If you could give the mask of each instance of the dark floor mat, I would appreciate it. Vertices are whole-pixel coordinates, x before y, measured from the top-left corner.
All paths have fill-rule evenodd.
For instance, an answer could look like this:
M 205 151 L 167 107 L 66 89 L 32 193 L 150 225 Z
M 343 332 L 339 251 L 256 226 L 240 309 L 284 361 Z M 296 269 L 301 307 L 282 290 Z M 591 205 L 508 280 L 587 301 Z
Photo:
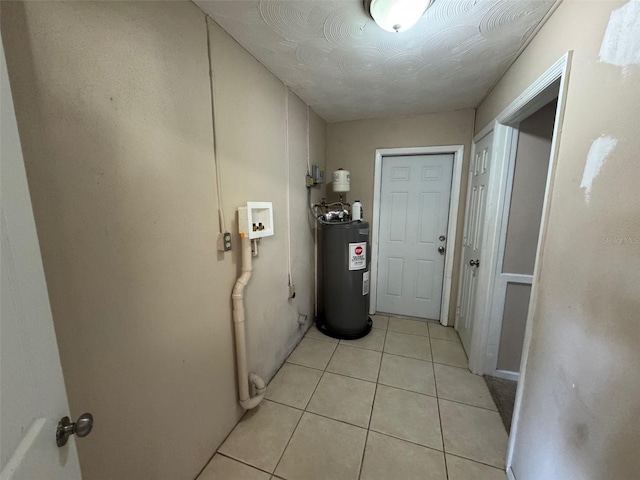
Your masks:
M 510 432 L 512 418 L 517 386 L 517 382 L 490 376 L 484 376 L 485 381 L 502 418 L 505 427 L 508 433 Z

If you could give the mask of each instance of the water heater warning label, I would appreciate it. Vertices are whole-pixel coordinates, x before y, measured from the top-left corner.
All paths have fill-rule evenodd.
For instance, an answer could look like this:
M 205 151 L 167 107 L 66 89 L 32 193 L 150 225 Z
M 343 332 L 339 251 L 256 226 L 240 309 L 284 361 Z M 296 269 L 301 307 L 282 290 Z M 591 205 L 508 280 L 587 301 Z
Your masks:
M 358 270 L 365 269 L 367 261 L 366 256 L 366 242 L 362 242 L 358 243 L 349 243 L 349 270 Z
M 367 271 L 363 273 L 363 296 L 365 296 L 369 294 L 369 271 Z

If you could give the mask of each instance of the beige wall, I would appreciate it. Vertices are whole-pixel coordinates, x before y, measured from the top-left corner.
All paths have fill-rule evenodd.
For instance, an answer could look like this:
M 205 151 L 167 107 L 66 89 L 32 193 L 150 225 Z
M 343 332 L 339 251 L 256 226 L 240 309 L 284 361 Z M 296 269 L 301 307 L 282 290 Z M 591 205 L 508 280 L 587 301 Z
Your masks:
M 265 379 L 270 378 L 296 344 L 302 332 L 297 322 L 299 314 L 307 315 L 308 325 L 313 319 L 313 224 L 308 220 L 305 182 L 307 145 L 306 141 L 307 121 L 306 105 L 291 92 L 288 99 L 290 178 L 289 188 L 291 215 L 292 276 L 296 289 L 296 298 L 289 301 L 287 269 L 287 171 L 285 141 L 286 104 L 287 88 L 250 55 L 217 24 L 210 22 L 216 94 L 218 153 L 221 164 L 223 203 L 227 223 L 232 232 L 237 232 L 237 207 L 249 201 L 273 201 L 275 236 L 261 240 L 258 257 L 253 260 L 254 272 L 246 294 L 248 365 Z M 312 136 L 311 163 L 325 163 L 326 123 L 311 110 L 309 119 Z M 236 276 L 230 276 L 229 293 Z M 234 266 L 239 270 L 238 257 L 234 256 Z M 317 198 L 320 191 L 313 191 Z
M 496 369 L 512 372 L 519 372 L 523 347 L 528 309 L 530 301 L 531 285 L 509 282 L 506 287 L 504 302 L 504 308 Z
M 2 32 L 31 194 L 60 351 L 73 417 L 90 410 L 96 418 L 92 435 L 78 442 L 84 479 L 193 479 L 234 425 L 241 413 L 237 402 L 230 294 L 238 269 L 238 250 L 223 255 L 215 250 L 218 225 L 205 21 L 204 14 L 190 2 L 2 2 Z M 306 196 L 302 175 L 307 160 L 298 153 L 306 149 L 306 106 L 291 95 L 288 114 L 296 118 L 289 131 L 292 181 L 287 183 L 285 152 L 285 87 L 215 25 L 211 27 L 218 99 L 218 132 L 225 213 L 230 228 L 236 229 L 235 209 L 248 200 L 274 201 L 276 236 L 263 240 L 247 296 L 249 367 L 269 379 L 303 332 L 297 326 L 298 313 L 312 312 L 312 236 L 299 202 Z M 292 196 L 294 280 L 298 288 L 296 299 L 288 302 L 287 278 L 286 189 Z M 311 161 L 324 163 L 325 123 L 311 112 Z
M 327 177 L 330 181 L 331 173 L 340 167 L 351 172 L 351 189 L 346 198 L 351 202 L 357 199 L 363 203 L 364 219 L 371 222 L 373 206 L 374 162 L 376 149 L 384 148 L 417 147 L 449 145 L 464 145 L 464 158 L 462 188 L 462 194 L 457 219 L 459 236 L 455 251 L 460 252 L 461 246 L 464 210 L 470 148 L 473 129 L 474 110 L 462 110 L 451 112 L 392 118 L 354 121 L 332 123 L 328 125 L 327 168 Z M 459 254 L 454 263 L 454 269 L 449 317 L 450 325 L 454 322 L 459 268 Z M 326 188 L 330 192 L 331 188 L 330 183 Z
M 515 445 L 514 470 L 517 480 L 635 478 L 640 470 L 640 432 L 636 420 L 640 414 L 640 349 L 640 327 L 638 321 L 640 277 L 640 197 L 637 184 L 640 177 L 638 122 L 638 106 L 640 102 L 640 65 L 628 65 L 625 69 L 599 60 L 599 52 L 612 11 L 621 7 L 625 1 L 591 2 L 565 0 L 477 112 L 477 132 L 569 49 L 574 51 L 547 232 L 542 248 L 540 285 L 534 307 L 531 347 L 525 373 L 522 408 Z M 581 185 L 591 144 L 603 135 L 618 140 L 615 149 L 604 160 L 589 195 Z M 626 29 L 636 28 L 628 38 L 640 38 L 637 23 L 627 22 Z M 627 8 L 633 8 L 638 2 L 627 2 Z M 617 48 L 630 48 L 622 41 Z
M 556 106 L 557 102 L 553 101 L 520 123 L 509 215 L 502 272 L 530 275 L 533 273 L 547 178 Z
M 524 120 L 520 122 L 512 191 L 509 212 L 503 267 L 502 273 L 533 275 L 550 155 L 551 145 L 557 102 L 553 101 Z M 505 303 L 498 354 L 497 367 L 500 370 L 519 372 L 529 304 L 530 285 L 510 283 L 505 291 Z

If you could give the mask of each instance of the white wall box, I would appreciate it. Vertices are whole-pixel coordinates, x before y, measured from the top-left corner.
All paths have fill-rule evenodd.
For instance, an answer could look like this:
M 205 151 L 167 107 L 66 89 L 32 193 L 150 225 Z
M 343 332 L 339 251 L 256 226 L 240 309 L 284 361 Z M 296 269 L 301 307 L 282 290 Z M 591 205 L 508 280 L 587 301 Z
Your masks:
M 273 211 L 272 202 L 247 202 L 246 207 L 240 207 L 238 210 L 239 233 L 248 235 L 250 239 L 255 239 L 274 235 Z

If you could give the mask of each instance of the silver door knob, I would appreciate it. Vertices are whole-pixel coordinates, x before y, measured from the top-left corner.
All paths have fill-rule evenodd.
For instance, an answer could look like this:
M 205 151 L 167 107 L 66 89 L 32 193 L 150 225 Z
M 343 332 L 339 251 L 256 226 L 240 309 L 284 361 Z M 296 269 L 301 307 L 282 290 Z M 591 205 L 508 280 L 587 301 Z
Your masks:
M 469 263 L 470 266 L 474 266 L 478 267 L 480 264 L 479 260 L 470 260 Z
M 56 443 L 59 448 L 66 445 L 70 436 L 74 434 L 80 437 L 85 437 L 91 432 L 93 425 L 93 416 L 89 413 L 84 413 L 78 418 L 77 422 L 71 422 L 68 416 L 63 417 L 58 424 L 56 432 Z
M 445 247 L 443 246 L 439 246 L 437 249 L 437 250 L 440 254 L 444 254 L 445 252 Z

